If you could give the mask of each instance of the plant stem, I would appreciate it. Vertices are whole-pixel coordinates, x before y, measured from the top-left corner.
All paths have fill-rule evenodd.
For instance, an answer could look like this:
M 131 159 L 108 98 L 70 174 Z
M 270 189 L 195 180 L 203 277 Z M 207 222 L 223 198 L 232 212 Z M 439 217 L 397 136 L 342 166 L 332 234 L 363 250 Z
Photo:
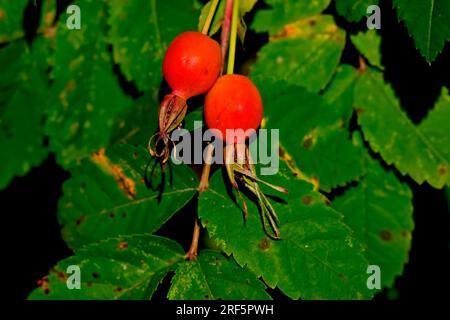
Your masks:
M 230 41 L 227 70 L 227 74 L 233 74 L 234 72 L 235 56 L 236 52 L 237 32 L 239 20 L 239 0 L 234 0 L 232 14 L 231 32 Z
M 198 254 L 198 244 L 200 233 L 200 225 L 198 220 L 196 217 L 195 221 L 193 235 L 191 245 L 189 250 L 186 255 L 186 258 L 191 261 L 196 259 L 196 258 Z
M 218 5 L 219 1 L 220 0 L 212 0 L 210 8 L 204 25 L 202 31 L 203 34 L 207 35 L 209 31 L 212 21 Z
M 224 18 L 222 26 L 221 40 L 222 58 L 222 70 L 224 69 L 226 57 L 227 56 L 228 48 L 230 33 L 230 29 L 232 17 L 233 9 L 233 0 L 227 0 L 225 8 Z
M 208 144 L 206 151 L 206 156 L 205 163 L 203 167 L 200 183 L 198 189 L 200 194 L 208 189 L 209 183 L 209 178 L 214 147 L 213 144 Z M 191 260 L 195 260 L 198 254 L 198 244 L 200 232 L 200 226 L 198 218 L 196 218 L 195 221 L 193 234 L 191 243 L 190 248 L 186 255 L 186 259 Z
M 211 162 L 214 149 L 214 148 L 213 144 L 209 144 L 207 147 L 206 151 L 206 155 L 205 164 L 204 164 L 202 173 L 199 186 L 198 189 L 200 193 L 206 190 L 209 186 L 209 178 L 211 166 Z

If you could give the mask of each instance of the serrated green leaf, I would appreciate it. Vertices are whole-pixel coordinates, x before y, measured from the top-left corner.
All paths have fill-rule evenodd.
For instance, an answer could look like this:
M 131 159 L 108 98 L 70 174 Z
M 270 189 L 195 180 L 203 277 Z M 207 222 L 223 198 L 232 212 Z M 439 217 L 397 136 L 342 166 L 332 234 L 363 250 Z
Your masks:
M 394 164 L 401 174 L 411 176 L 417 183 L 421 184 L 426 181 L 435 188 L 442 188 L 445 184 L 450 185 L 449 163 L 450 155 L 450 100 L 447 90 L 443 89 L 442 94 L 435 108 L 419 126 L 415 126 L 402 110 L 391 87 L 384 82 L 382 74 L 374 70 L 368 69 L 360 77 L 355 88 L 355 104 L 358 115 L 358 121 L 364 131 L 364 137 L 375 152 L 379 153 L 388 164 Z
M 57 300 L 62 299 L 67 300 L 71 299 L 84 300 L 109 300 L 124 299 L 141 300 L 150 299 L 156 288 L 152 283 L 158 283 L 160 278 L 176 268 L 176 264 L 183 260 L 184 256 L 183 250 L 179 244 L 166 238 L 147 235 L 136 235 L 110 239 L 88 246 L 77 251 L 75 255 L 62 261 L 50 271 L 49 275 L 41 280 L 41 287 L 37 288 L 30 294 L 29 299 L 36 300 Z M 68 289 L 67 280 L 72 274 L 67 274 L 68 266 L 78 266 L 80 270 L 81 289 Z
M 414 226 L 413 218 L 412 193 L 407 184 L 400 182 L 392 171 L 386 171 L 379 162 L 373 159 L 366 153 L 362 158 L 364 171 L 364 175 L 356 187 L 352 187 L 333 201 L 333 206 L 344 214 L 344 222 L 354 230 L 354 235 L 366 248 L 365 254 L 370 264 L 379 266 L 381 271 L 381 283 L 383 287 L 391 287 L 394 283 L 395 277 L 402 274 L 404 265 L 408 260 L 408 255 L 411 245 L 411 236 Z M 361 137 L 357 143 L 361 143 Z
M 362 18 L 366 16 L 367 12 L 367 8 L 372 5 L 378 5 L 379 0 L 336 0 L 336 9 L 339 15 L 344 16 L 348 21 L 353 22 L 359 22 Z
M 277 36 L 271 37 L 269 43 L 262 48 L 258 54 L 257 61 L 252 67 L 252 76 L 260 75 L 285 80 L 290 83 L 306 87 L 313 92 L 318 92 L 325 87 L 332 77 L 339 62 L 345 43 L 345 32 L 337 27 L 332 16 L 325 15 L 299 20 L 285 28 L 284 32 Z
M 110 16 L 108 20 L 110 27 L 110 41 L 113 46 L 114 61 L 119 65 L 127 80 L 135 82 L 137 87 L 143 91 L 151 90 L 157 91 L 161 82 L 162 72 L 162 63 L 166 49 L 172 40 L 181 32 L 195 29 L 198 13 L 194 10 L 192 2 L 184 0 L 158 1 L 160 0 L 138 1 L 111 0 L 109 4 Z
M 70 246 L 76 248 L 88 243 L 114 236 L 141 233 L 152 233 L 158 229 L 176 212 L 180 209 L 197 193 L 197 178 L 191 169 L 182 165 L 173 165 L 166 167 L 163 194 L 158 186 L 161 182 L 161 172 L 158 164 L 152 172 L 153 164 L 147 150 L 141 147 L 135 147 L 128 145 L 114 145 L 105 152 L 101 151 L 83 162 L 72 170 L 72 178 L 65 183 L 63 187 L 64 195 L 59 203 L 59 220 L 63 228 L 63 236 Z
M 174 276 L 172 280 L 172 284 L 167 297 L 172 300 L 207 300 L 212 299 L 231 300 L 239 300 L 243 299 L 252 300 L 266 300 L 271 298 L 265 291 L 265 286 L 262 282 L 258 281 L 254 275 L 247 270 L 241 268 L 230 258 L 226 258 L 220 253 L 216 251 L 203 250 L 195 261 L 186 261 L 179 264 Z
M 49 49 L 44 39 L 36 39 L 32 50 L 22 40 L 12 43 L 0 50 L 0 64 L 2 68 L 2 76 L 0 80 L 0 147 L 2 151 L 0 157 L 0 189 L 6 187 L 14 176 L 24 176 L 31 168 L 40 164 L 47 157 L 47 150 L 44 146 L 44 137 L 43 120 L 48 88 L 47 64 L 46 59 Z
M 293 23 L 298 20 L 317 15 L 321 13 L 329 4 L 331 0 L 319 0 L 315 1 L 305 0 L 265 0 L 266 3 L 272 7 L 267 10 L 262 10 L 258 11 L 251 26 L 256 32 L 264 32 L 268 31 L 271 35 L 278 33 L 285 25 Z
M 53 74 L 54 82 L 49 95 L 48 110 L 48 120 L 46 124 L 46 132 L 50 138 L 49 148 L 56 153 L 57 162 L 65 168 L 69 168 L 94 151 L 107 145 L 110 139 L 117 114 L 131 106 L 131 99 L 126 96 L 119 85 L 117 77 L 113 73 L 111 60 L 105 35 L 107 29 L 106 18 L 106 5 L 104 1 L 85 0 L 81 3 L 75 2 L 82 5 L 83 18 L 81 30 L 70 30 L 64 27 L 59 27 L 57 32 Z M 59 23 L 65 23 L 65 16 L 62 15 Z
M 280 231 L 282 240 L 272 240 L 263 232 L 257 206 L 248 199 L 248 218 L 244 227 L 243 212 L 235 202 L 230 199 L 229 193 L 223 181 L 225 177 L 220 171 L 210 179 L 210 189 L 200 194 L 199 207 L 199 216 L 210 234 L 227 254 L 232 254 L 241 266 L 246 266 L 258 276 L 261 276 L 267 285 L 272 288 L 277 287 L 291 298 L 314 299 L 358 299 L 370 297 L 371 293 L 366 290 L 367 262 L 361 253 L 361 246 L 350 236 L 350 229 L 341 222 L 342 216 L 324 203 L 320 193 L 312 191 L 312 185 L 291 177 L 292 175 L 282 164 L 280 174 L 264 177 L 268 182 L 285 187 L 290 191 L 288 195 L 269 193 L 271 200 L 280 220 Z
M 326 101 L 344 122 L 345 126 L 348 126 L 353 113 L 354 88 L 359 75 L 358 70 L 349 65 L 343 64 L 336 69 L 336 72 L 331 82 L 324 92 L 323 95 Z
M 381 54 L 380 50 L 381 42 L 381 37 L 377 34 L 375 30 L 369 30 L 365 32 L 360 32 L 356 35 L 351 35 L 351 39 L 353 43 L 363 56 L 368 60 L 370 64 L 383 70 L 384 68 L 381 62 Z
M 410 35 L 413 37 L 416 47 L 429 63 L 433 62 L 443 49 L 446 41 L 450 40 L 450 2 L 447 0 L 394 0 L 393 4 L 397 9 L 397 14 L 400 20 L 404 21 Z
M 290 85 L 284 81 L 277 81 L 261 78 L 254 78 L 255 82 L 260 90 L 264 103 L 264 127 L 270 129 L 279 129 L 279 139 L 283 152 L 282 157 L 290 162 L 290 166 L 297 175 L 299 170 L 310 178 L 318 180 L 321 189 L 328 191 L 335 187 L 345 184 L 356 179 L 361 175 L 360 155 L 360 148 L 353 145 L 349 138 L 348 133 L 342 119 L 342 111 L 327 104 L 324 98 L 317 94 L 310 93 L 301 87 Z
M 12 41 L 23 37 L 25 33 L 22 25 L 25 7 L 27 6 L 29 0 L 0 0 L 0 44 Z

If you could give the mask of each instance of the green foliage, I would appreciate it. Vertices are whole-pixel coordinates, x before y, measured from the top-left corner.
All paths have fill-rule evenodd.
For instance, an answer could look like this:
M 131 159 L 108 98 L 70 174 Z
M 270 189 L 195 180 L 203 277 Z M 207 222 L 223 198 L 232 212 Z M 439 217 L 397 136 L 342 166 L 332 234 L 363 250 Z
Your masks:
M 0 0 L 0 44 L 15 40 L 24 36 L 24 32 L 22 26 L 22 20 L 24 11 L 27 4 L 29 0 Z
M 340 15 L 345 17 L 348 21 L 353 22 L 359 22 L 362 18 L 366 16 L 367 8 L 371 5 L 377 5 L 380 0 L 336 0 L 336 10 Z
M 429 63 L 433 62 L 444 47 L 445 42 L 450 40 L 450 2 L 447 0 L 394 0 L 393 3 L 397 10 L 397 14 L 400 20 L 404 21 L 410 35 L 413 37 L 416 47 Z
M 353 112 L 354 88 L 359 75 L 357 70 L 353 67 L 349 65 L 343 64 L 337 68 L 333 79 L 323 94 L 323 96 L 328 104 L 333 108 L 337 115 L 343 122 L 345 126 L 348 126 Z
M 260 78 L 255 78 L 255 82 L 261 90 L 263 101 L 268 101 L 265 106 L 265 127 L 275 129 L 280 128 L 280 144 L 283 149 L 282 158 L 288 161 L 291 169 L 295 173 L 301 175 L 300 171 L 310 178 L 319 180 L 320 189 L 328 191 L 335 187 L 343 185 L 361 176 L 360 153 L 360 148 L 354 146 L 348 137 L 348 133 L 343 123 L 343 112 L 339 109 L 327 104 L 325 99 L 319 95 L 311 93 L 301 87 L 290 85 L 284 81 L 276 81 Z M 294 134 L 289 128 L 296 128 Z M 297 125 L 301 118 L 301 126 Z
M 285 196 L 271 193 L 274 207 L 280 219 L 280 229 L 282 240 L 277 241 L 270 238 L 262 230 L 257 206 L 248 200 L 249 210 L 247 222 L 244 227 L 243 214 L 235 199 L 231 200 L 221 173 L 217 173 L 210 179 L 210 190 L 200 195 L 199 212 L 203 224 L 222 249 L 228 254 L 232 254 L 240 265 L 246 266 L 258 276 L 262 276 L 266 284 L 272 288 L 276 286 L 291 298 L 314 299 L 359 299 L 371 296 L 366 287 L 366 275 L 367 261 L 362 257 L 360 244 L 351 236 L 350 229 L 342 223 L 342 215 L 327 206 L 323 197 L 317 192 L 312 191 L 312 185 L 292 177 L 291 173 L 283 165 L 281 172 L 267 180 L 272 183 L 284 186 L 290 190 L 289 194 Z
M 29 48 L 24 40 L 19 40 L 0 51 L 0 64 L 2 68 L 2 76 L 0 80 L 0 147 L 2 151 L 0 157 L 0 190 L 8 185 L 12 178 L 17 175 L 23 176 L 33 167 L 38 165 L 47 157 L 47 151 L 44 147 L 44 132 L 42 124 L 44 116 L 44 106 L 46 99 L 45 93 L 48 88 L 48 81 L 46 75 L 46 56 L 48 47 L 43 39 L 38 39 L 33 48 Z
M 381 281 L 383 286 L 389 287 L 393 285 L 395 277 L 402 273 L 404 264 L 408 261 L 408 255 L 411 245 L 411 235 L 414 225 L 412 217 L 413 210 L 412 203 L 412 193 L 407 184 L 400 182 L 391 170 L 387 171 L 379 162 L 373 159 L 367 154 L 362 156 L 363 170 L 363 176 L 358 185 L 347 190 L 344 194 L 333 201 L 333 206 L 344 214 L 344 222 L 354 230 L 354 235 L 366 248 L 366 256 L 370 264 L 380 266 L 382 273 Z M 361 143 L 361 139 L 359 136 L 354 142 Z
M 391 87 L 383 82 L 382 73 L 369 69 L 359 78 L 355 92 L 355 104 L 358 109 L 358 121 L 364 133 L 364 137 L 374 151 L 379 153 L 388 164 L 394 164 L 403 175 L 409 174 L 419 185 L 425 181 L 434 187 L 441 188 L 446 185 L 450 185 L 449 163 L 450 155 L 450 139 L 448 127 L 450 120 L 450 98 L 447 90 L 443 89 L 440 99 L 433 110 L 429 112 L 427 117 L 420 125 L 416 126 L 401 109 L 400 105 Z
M 136 234 L 156 231 L 176 212 L 184 206 L 196 193 L 197 180 L 191 169 L 185 166 L 173 166 L 172 170 L 167 169 L 163 179 L 159 165 L 154 166 L 147 151 L 143 148 L 126 145 L 115 145 L 105 152 L 100 151 L 72 170 L 72 178 L 65 183 L 63 188 L 64 194 L 59 204 L 59 220 L 63 228 L 62 232 L 65 239 L 71 247 L 78 248 L 85 244 L 119 235 Z
M 157 0 L 141 1 L 133 1 L 113 0 L 108 2 L 110 15 L 108 21 L 110 28 L 110 41 L 113 46 L 114 62 L 119 64 L 127 80 L 134 81 L 140 90 L 150 90 L 157 93 L 161 79 L 162 61 L 168 45 L 178 34 L 184 31 L 192 31 L 195 27 L 196 17 L 191 1 L 179 0 L 161 1 Z
M 172 285 L 168 294 L 169 299 L 177 300 L 234 299 L 265 300 L 271 297 L 266 293 L 264 284 L 257 280 L 255 275 L 244 269 L 242 269 L 230 258 L 225 258 L 220 252 L 203 250 L 196 261 L 186 261 L 179 264 L 172 281 Z
M 295 22 L 290 25 L 285 27 L 284 31 L 278 35 L 271 37 L 269 43 L 262 48 L 258 54 L 258 60 L 252 67 L 252 76 L 260 75 L 274 77 L 277 79 L 284 79 L 290 83 L 303 86 L 314 92 L 317 92 L 324 88 L 331 79 L 336 68 L 339 63 L 340 57 L 345 45 L 345 32 L 337 27 L 334 22 L 332 16 L 325 15 L 304 18 Z
M 57 154 L 58 163 L 65 168 L 69 168 L 75 165 L 82 159 L 98 149 L 108 144 L 117 115 L 131 106 L 132 102 L 123 92 L 112 69 L 110 55 L 107 50 L 108 46 L 106 34 L 107 26 L 106 5 L 104 1 L 85 0 L 81 2 L 83 6 L 83 26 L 81 30 L 73 31 L 63 27 L 58 28 L 52 75 L 54 82 L 51 90 L 47 108 L 48 116 L 46 127 L 46 132 L 50 139 L 49 149 Z
M 351 35 L 351 39 L 353 43 L 363 56 L 368 60 L 370 64 L 382 70 L 383 68 L 381 61 L 380 44 L 381 46 L 381 37 L 378 36 L 375 30 L 369 30 L 365 32 L 360 32 L 356 35 Z
M 39 300 L 66 300 L 70 299 L 83 300 L 89 299 L 100 300 L 116 300 L 120 299 L 133 300 L 139 299 L 143 300 L 151 298 L 159 283 L 167 273 L 174 270 L 179 262 L 185 257 L 180 245 L 171 240 L 165 238 L 147 235 L 135 235 L 125 237 L 113 238 L 90 245 L 77 251 L 75 255 L 58 263 L 51 271 L 49 275 L 41 280 L 41 286 L 32 292 L 28 299 Z M 67 283 L 73 283 L 69 277 L 73 276 L 67 272 L 69 266 L 78 266 L 80 270 L 81 289 L 68 289 Z
M 305 0 L 265 0 L 266 3 L 272 7 L 268 10 L 261 10 L 256 15 L 252 27 L 256 32 L 264 32 L 268 31 L 271 35 L 277 34 L 285 25 L 293 23 L 298 20 L 302 20 L 305 18 L 314 16 L 322 12 L 329 4 L 331 0 L 319 0 L 315 1 Z

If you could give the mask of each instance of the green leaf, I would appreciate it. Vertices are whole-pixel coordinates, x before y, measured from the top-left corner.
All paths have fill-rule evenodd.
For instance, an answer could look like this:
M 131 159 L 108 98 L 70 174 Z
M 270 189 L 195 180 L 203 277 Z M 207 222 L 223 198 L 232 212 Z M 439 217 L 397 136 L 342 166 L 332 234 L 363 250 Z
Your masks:
M 57 10 L 57 5 L 56 0 L 46 0 L 42 1 L 42 12 L 41 12 L 39 32 L 44 32 L 45 34 L 45 29 L 52 27 L 53 24 L 56 18 Z
M 367 262 L 361 253 L 361 247 L 351 236 L 350 229 L 341 222 L 343 216 L 325 204 L 321 195 L 317 192 L 312 191 L 312 185 L 296 179 L 282 166 L 278 175 L 264 177 L 268 182 L 285 187 L 290 191 L 288 195 L 270 193 L 272 203 L 280 220 L 281 241 L 272 240 L 263 231 L 257 207 L 252 201 L 248 200 L 248 218 L 245 226 L 242 211 L 235 202 L 230 199 L 229 192 L 224 183 L 225 176 L 218 172 L 211 178 L 209 190 L 201 193 L 199 203 L 199 216 L 212 237 L 227 254 L 232 254 L 238 263 L 249 268 L 271 288 L 277 287 L 291 298 L 314 299 L 358 299 L 370 297 L 371 293 L 366 290 Z
M 199 107 L 187 113 L 187 114 L 184 120 L 184 129 L 191 131 L 196 130 L 194 121 L 195 122 L 201 122 L 203 125 L 203 107 Z
M 158 129 L 158 119 L 159 103 L 157 97 L 156 99 L 151 91 L 147 92 L 133 103 L 130 107 L 120 112 L 116 117 L 111 140 L 112 144 L 120 143 L 125 144 L 134 144 L 147 147 L 148 142 L 150 138 Z
M 351 35 L 351 39 L 354 45 L 369 62 L 373 66 L 377 67 L 382 70 L 385 69 L 381 63 L 381 54 L 380 50 L 381 42 L 381 37 L 377 34 L 375 30 L 369 30 L 365 32 L 360 32 L 356 35 Z
M 12 41 L 23 37 L 25 33 L 24 32 L 22 24 L 25 7 L 27 6 L 29 0 L 0 0 L 0 44 Z
M 106 6 L 104 1 L 86 0 L 77 4 L 82 4 L 82 30 L 69 30 L 65 27 L 61 27 L 61 23 L 65 23 L 65 16 L 61 15 L 60 26 L 57 31 L 53 73 L 54 83 L 49 94 L 48 111 L 48 120 L 46 124 L 46 132 L 50 138 L 50 150 L 56 153 L 58 163 L 65 168 L 69 168 L 94 151 L 107 145 L 110 139 L 117 115 L 131 106 L 131 99 L 126 96 L 119 85 L 117 77 L 113 74 L 112 65 L 105 34 L 107 29 L 106 18 Z
M 364 170 L 364 177 L 359 181 L 358 185 L 347 190 L 344 194 L 333 201 L 333 206 L 344 214 L 344 222 L 354 230 L 354 235 L 366 248 L 366 256 L 370 264 L 379 266 L 382 273 L 381 282 L 383 287 L 391 287 L 394 283 L 395 277 L 402 274 L 404 265 L 408 260 L 408 255 L 411 245 L 411 234 L 414 227 L 413 216 L 412 193 L 407 184 L 400 182 L 392 171 L 385 170 L 379 162 L 373 159 L 366 153 L 362 158 Z M 357 143 L 361 143 L 360 136 Z
M 252 76 L 261 75 L 278 79 L 282 79 L 292 84 L 303 86 L 314 92 L 318 92 L 325 87 L 331 79 L 340 60 L 341 55 L 345 45 L 345 32 L 337 27 L 332 16 L 325 15 L 299 20 L 291 25 L 287 26 L 282 34 L 271 37 L 269 43 L 262 48 L 258 54 L 257 61 L 252 67 Z
M 358 70 L 349 65 L 343 64 L 336 69 L 336 72 L 331 82 L 324 92 L 323 96 L 328 104 L 333 108 L 338 115 L 340 119 L 342 119 L 345 125 L 348 126 L 353 113 L 354 88 L 359 75 Z
M 361 174 L 360 155 L 360 148 L 353 145 L 342 119 L 342 111 L 327 104 L 324 98 L 317 94 L 310 93 L 301 87 L 290 85 L 284 81 L 274 81 L 262 78 L 254 78 L 255 82 L 260 90 L 264 103 L 264 127 L 270 129 L 279 129 L 279 137 L 282 150 L 282 158 L 289 161 L 291 170 L 300 176 L 305 173 L 310 179 L 317 180 L 321 189 L 328 191 L 335 187 L 343 185 L 358 178 Z
M 362 18 L 366 16 L 367 8 L 372 5 L 378 5 L 379 0 L 336 0 L 336 9 L 339 15 L 344 16 L 348 21 L 353 22 L 359 22 Z
M 305 0 L 265 0 L 266 3 L 272 7 L 268 10 L 262 10 L 258 11 L 251 26 L 256 32 L 264 32 L 268 31 L 271 35 L 278 33 L 285 25 L 293 23 L 298 20 L 314 16 L 320 14 L 329 4 L 332 0 L 319 0 L 315 1 Z
M 442 51 L 446 41 L 450 40 L 450 2 L 447 0 L 394 0 L 393 4 L 397 9 L 397 14 L 400 20 L 404 21 L 410 35 L 413 37 L 416 47 L 429 63 L 433 62 Z
M 258 281 L 254 275 L 247 270 L 241 268 L 230 258 L 226 258 L 220 253 L 215 251 L 203 250 L 195 261 L 186 261 L 179 264 L 174 276 L 172 280 L 172 284 L 167 297 L 172 300 L 203 300 L 207 299 L 238 300 L 246 299 L 251 300 L 266 300 L 271 298 L 265 291 L 265 286 L 262 282 Z
M 161 81 L 162 73 L 162 63 L 166 49 L 172 40 L 181 32 L 195 29 L 198 13 L 194 10 L 192 1 L 181 0 L 159 1 L 161 0 L 134 1 L 112 0 L 109 4 L 110 16 L 108 22 L 110 26 L 110 41 L 113 46 L 114 62 L 119 65 L 127 80 L 135 82 L 138 89 L 144 91 L 151 90 L 157 92 Z
M 115 236 L 139 233 L 150 233 L 156 231 L 192 198 L 196 194 L 197 182 L 196 176 L 190 168 L 180 165 L 173 165 L 166 167 L 164 186 L 160 195 L 161 173 L 159 164 L 151 171 L 155 162 L 151 160 L 147 150 L 143 148 L 126 145 L 115 145 L 106 151 L 102 150 L 83 162 L 72 170 L 72 178 L 63 185 L 64 196 L 59 203 L 59 220 L 63 228 L 62 232 L 65 239 L 71 247 L 78 248 L 85 244 Z
M 447 90 L 443 89 L 441 96 L 434 110 L 429 113 L 427 118 L 418 126 L 414 125 L 402 110 L 391 87 L 384 83 L 382 74 L 368 68 L 358 81 L 355 91 L 355 104 L 358 115 L 358 121 L 364 131 L 364 137 L 375 152 L 379 153 L 388 164 L 394 164 L 401 174 L 411 176 L 417 183 L 421 184 L 426 181 L 435 188 L 442 188 L 445 184 L 450 185 L 449 163 L 450 155 L 450 105 L 450 98 Z
M 47 157 L 47 151 L 44 145 L 44 132 L 43 128 L 44 108 L 46 103 L 48 88 L 47 64 L 48 46 L 44 39 L 40 38 L 35 41 L 32 51 L 23 40 L 12 43 L 0 50 L 0 63 L 2 70 L 2 76 L 0 80 L 0 147 L 2 151 L 0 157 L 0 189 L 6 187 L 14 176 L 23 176 L 33 167 L 37 166 Z
M 239 13 L 240 21 L 238 27 L 238 35 L 242 42 L 244 42 L 247 27 L 243 19 L 245 15 L 251 11 L 258 0 L 241 0 L 239 4 L 240 8 Z M 218 5 L 208 33 L 210 37 L 211 36 L 215 35 L 220 29 L 223 23 L 226 3 L 226 0 L 220 0 Z M 206 21 L 211 5 L 212 1 L 210 1 L 202 8 L 201 13 L 199 18 L 198 29 L 201 32 Z
M 147 235 L 136 235 L 110 239 L 88 246 L 77 251 L 75 255 L 62 261 L 50 271 L 49 275 L 41 280 L 41 287 L 37 288 L 30 294 L 29 299 L 36 300 L 57 300 L 62 299 L 67 300 L 71 299 L 84 300 L 112 300 L 120 299 L 143 300 L 150 299 L 157 286 L 155 286 L 167 273 L 174 270 L 177 264 L 184 259 L 183 250 L 179 244 L 166 238 Z M 73 283 L 69 277 L 73 277 L 73 273 L 68 271 L 68 266 L 78 266 L 80 270 L 81 289 L 69 289 L 67 283 Z

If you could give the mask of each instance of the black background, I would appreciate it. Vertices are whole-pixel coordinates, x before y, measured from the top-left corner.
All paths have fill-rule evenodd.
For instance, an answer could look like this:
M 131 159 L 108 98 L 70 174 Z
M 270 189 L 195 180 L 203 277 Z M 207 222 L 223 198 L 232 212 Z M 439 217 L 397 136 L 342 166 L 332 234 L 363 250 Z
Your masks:
M 23 300 L 37 285 L 37 280 L 47 274 L 50 267 L 71 254 L 60 235 L 60 230 L 57 220 L 57 203 L 62 194 L 62 183 L 71 176 L 55 163 L 54 155 L 50 156 L 40 167 L 34 169 L 25 177 L 15 178 L 7 188 L 0 193 L 1 215 L 3 235 L 2 265 L 5 270 L 2 274 L 5 281 L 8 298 L 15 300 Z M 402 300 L 430 298 L 438 298 L 438 292 L 447 292 L 450 279 L 449 247 L 450 243 L 450 216 L 444 191 L 434 189 L 426 184 L 419 186 L 408 177 L 400 179 L 407 182 L 413 191 L 414 218 L 415 224 L 409 262 L 405 267 L 404 274 L 396 279 L 396 290 L 385 291 L 377 296 L 376 301 L 397 297 Z M 412 40 L 403 24 L 397 22 L 396 14 L 390 1 L 381 1 L 382 19 L 382 61 L 385 67 L 385 79 L 392 85 L 404 109 L 415 123 L 419 123 L 434 105 L 444 84 L 449 88 L 450 48 L 448 42 L 444 51 L 430 67 L 415 48 Z M 189 209 L 176 215 L 159 233 L 173 238 L 188 247 L 194 211 Z M 267 41 L 267 35 L 257 35 L 250 32 L 247 37 L 246 51 L 238 51 L 239 62 L 253 58 L 258 49 Z M 29 41 L 33 38 L 37 22 L 35 9 L 30 3 L 25 14 L 24 24 Z M 339 25 L 351 33 L 365 29 L 365 21 L 357 24 L 351 24 L 335 14 L 333 3 L 325 13 L 334 14 Z M 358 53 L 348 39 L 343 56 L 343 62 L 358 66 Z M 132 84 L 121 81 L 124 90 L 135 96 L 137 91 Z M 61 13 L 70 1 L 58 1 L 59 11 Z M 274 290 L 270 292 L 276 297 L 282 299 L 286 298 L 280 291 Z M 165 285 L 156 297 L 164 298 Z M 194 202 L 189 208 L 195 208 Z M 265 4 L 258 4 L 262 9 Z M 118 67 L 113 69 L 118 73 Z

